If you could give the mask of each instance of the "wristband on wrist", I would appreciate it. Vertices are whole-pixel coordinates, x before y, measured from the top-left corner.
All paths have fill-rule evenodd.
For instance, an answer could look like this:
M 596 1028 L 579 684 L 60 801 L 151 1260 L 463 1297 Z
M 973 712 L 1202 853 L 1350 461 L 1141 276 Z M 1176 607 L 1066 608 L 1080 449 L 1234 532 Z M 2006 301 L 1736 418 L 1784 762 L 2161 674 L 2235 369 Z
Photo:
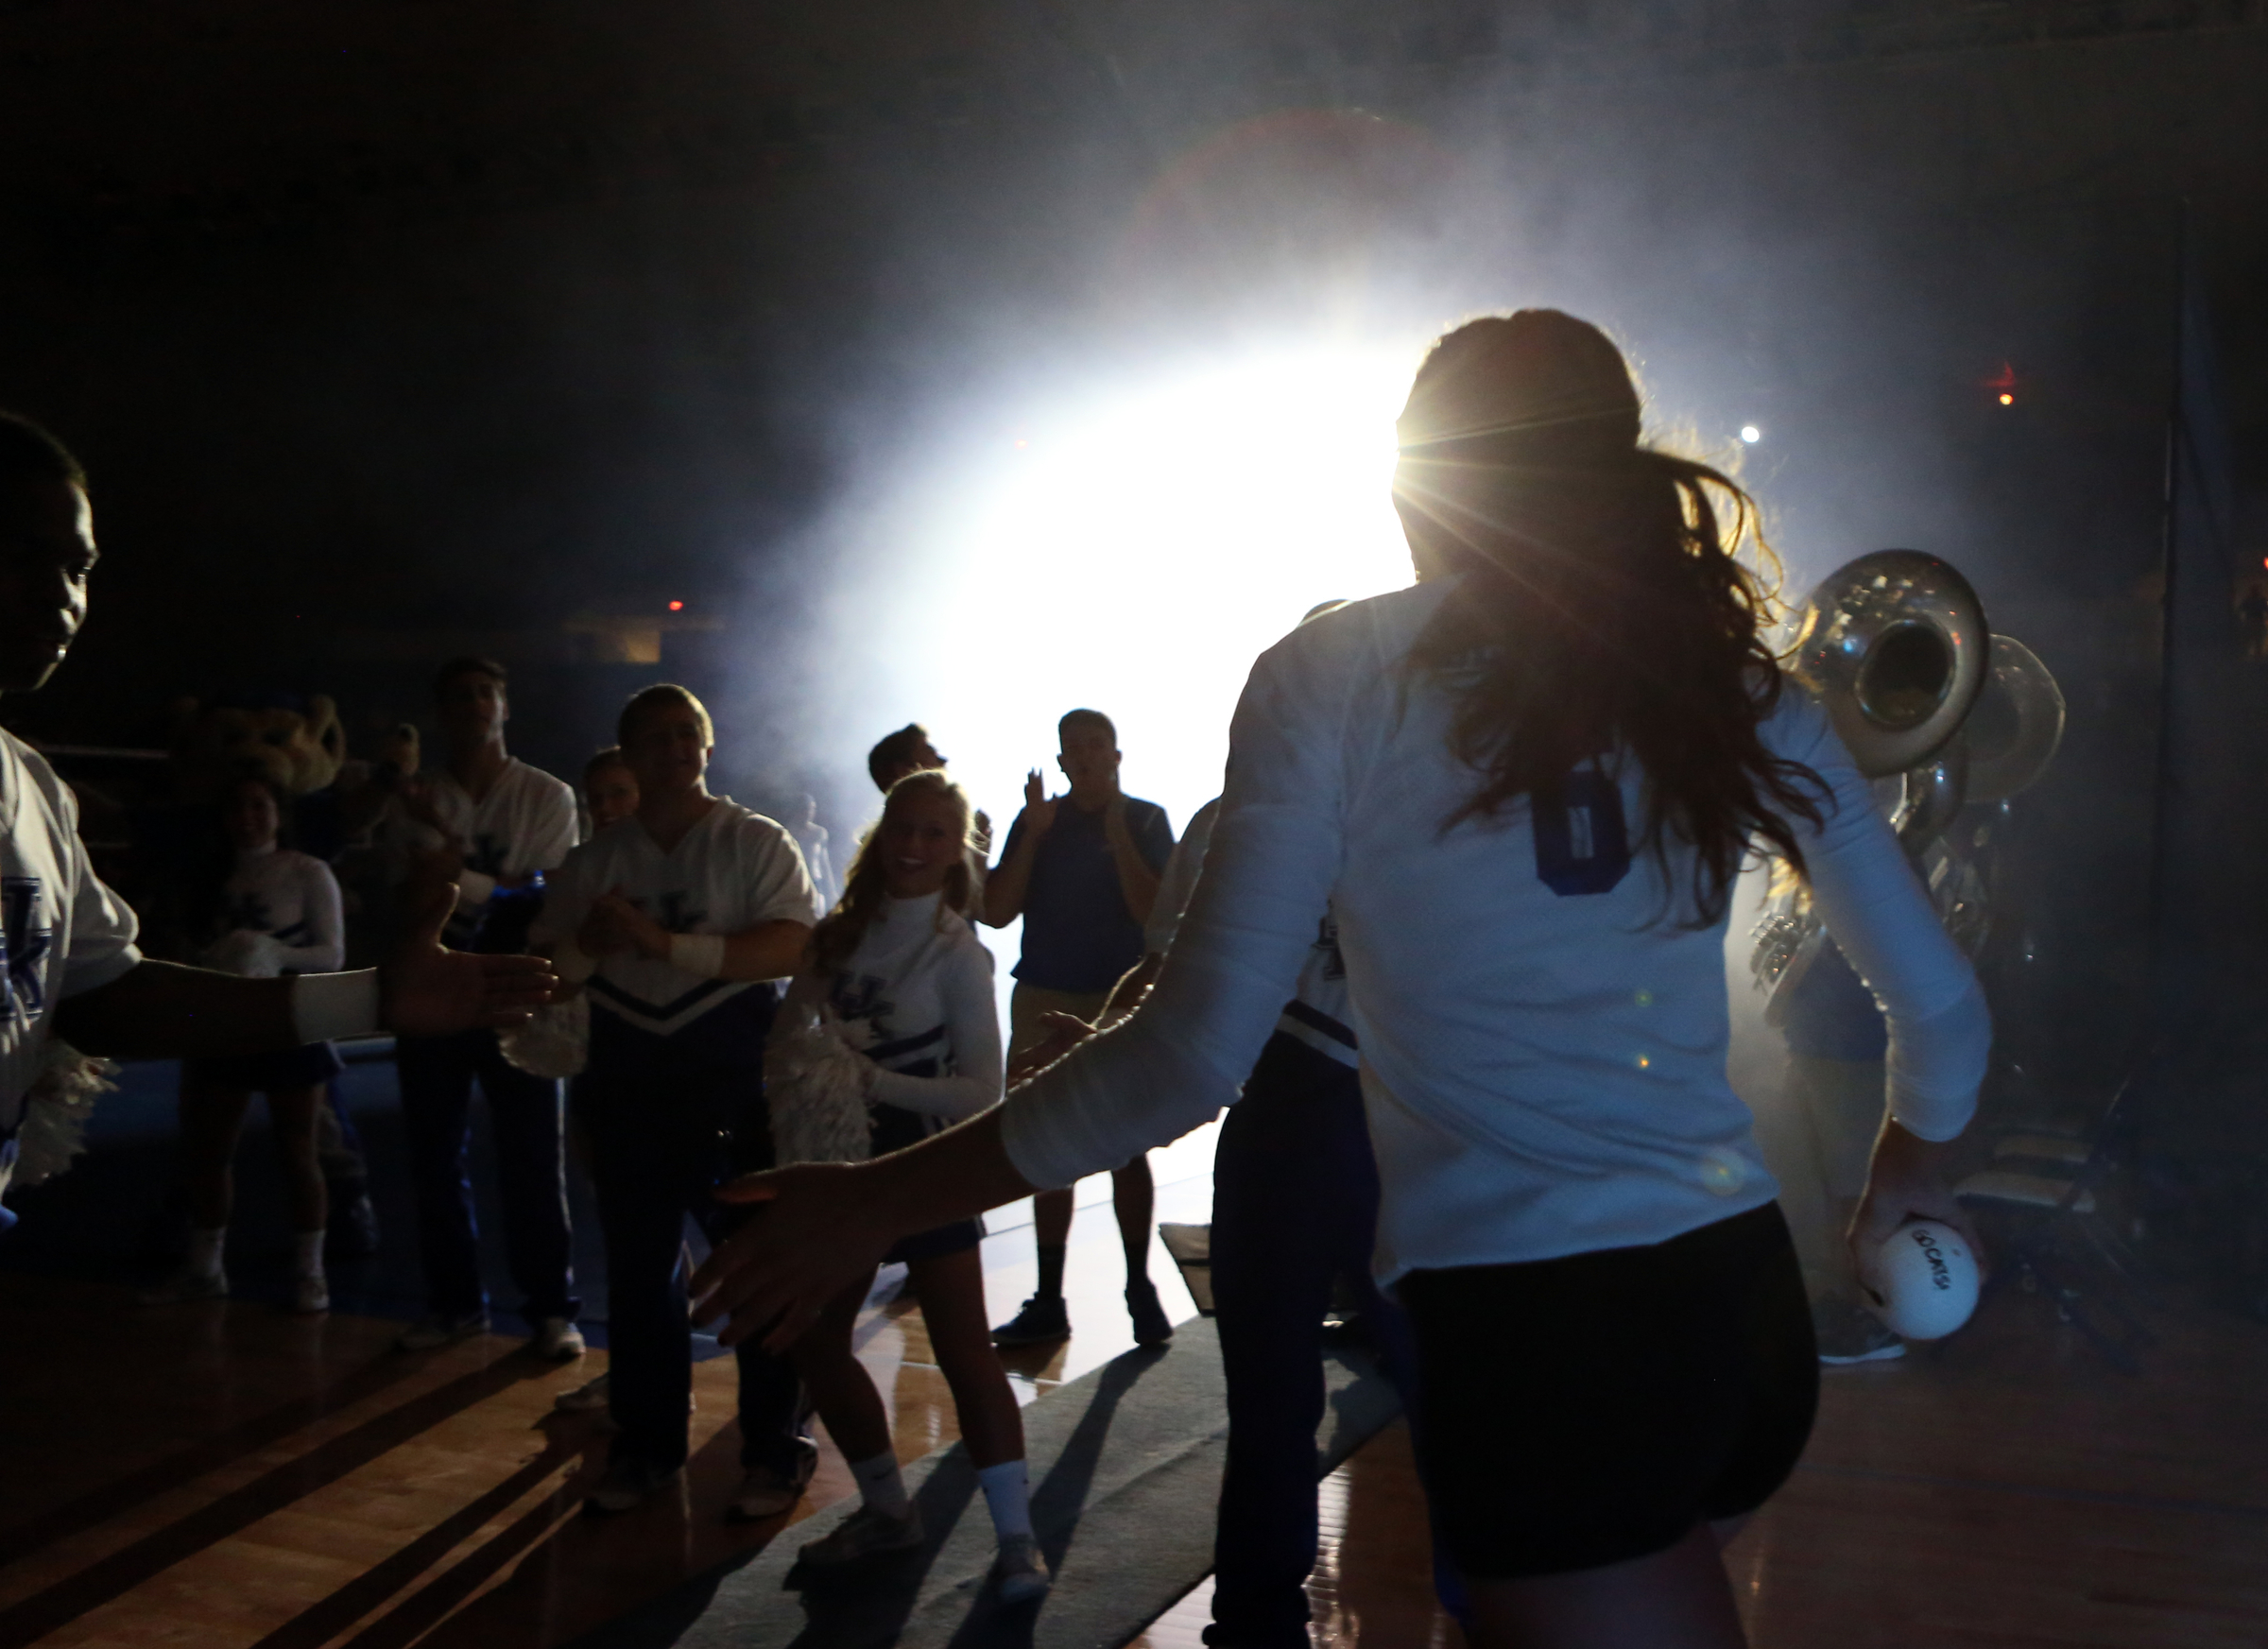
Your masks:
M 670 936 L 668 961 L 675 969 L 704 978 L 721 977 L 725 961 L 726 936 L 718 935 L 677 934 Z
M 291 1005 L 295 1037 L 301 1045 L 374 1034 L 381 1029 L 379 977 L 376 969 L 342 972 L 298 975 L 292 982 Z

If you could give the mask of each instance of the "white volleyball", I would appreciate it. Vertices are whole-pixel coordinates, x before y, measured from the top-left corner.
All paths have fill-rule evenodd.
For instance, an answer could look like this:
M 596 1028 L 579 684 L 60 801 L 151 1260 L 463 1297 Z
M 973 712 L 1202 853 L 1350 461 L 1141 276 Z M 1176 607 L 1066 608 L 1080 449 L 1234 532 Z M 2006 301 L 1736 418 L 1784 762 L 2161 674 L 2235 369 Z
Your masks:
M 1901 1226 L 1878 1248 L 1866 1280 L 1876 1313 L 1891 1331 L 1906 1339 L 1930 1340 L 1949 1335 L 1967 1321 L 1978 1302 L 1981 1272 L 1966 1240 L 1949 1227 L 1933 1221 L 1915 1219 Z

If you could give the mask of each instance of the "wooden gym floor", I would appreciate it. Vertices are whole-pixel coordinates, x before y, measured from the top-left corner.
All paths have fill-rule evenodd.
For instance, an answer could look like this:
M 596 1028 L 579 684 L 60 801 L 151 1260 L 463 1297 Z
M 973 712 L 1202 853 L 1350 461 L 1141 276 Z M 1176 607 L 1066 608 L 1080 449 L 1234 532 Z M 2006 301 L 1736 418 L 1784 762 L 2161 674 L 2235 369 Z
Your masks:
M 576 1509 L 605 1451 L 596 1418 L 553 1415 L 552 1397 L 601 1370 L 603 1353 L 564 1368 L 532 1363 L 510 1339 L 487 1338 L 418 1358 L 389 1352 L 397 1324 L 342 1315 L 306 1323 L 246 1303 L 135 1313 L 118 1289 L 0 1276 L 0 1642 L 216 1649 L 550 1646 L 781 1533 L 727 1528 L 716 1515 L 735 1481 L 730 1361 L 696 1366 L 696 1457 L 681 1490 L 615 1520 L 589 1522 Z M 2198 1306 L 2161 1306 L 2139 1376 L 2113 1373 L 2036 1297 L 2004 1289 L 1960 1338 L 1901 1363 L 1829 1372 L 1819 1428 L 1801 1469 L 1727 1557 L 1761 1649 L 2080 1644 L 2156 1649 L 2268 1643 L 2268 1330 Z M 1313 1584 L 1321 1640 L 1335 1646 L 1456 1643 L 1432 1602 L 1422 1506 L 1399 1425 L 1351 1458 L 1325 1486 L 1326 1553 Z M 1083 1212 L 1073 1259 L 1074 1340 L 1017 1366 L 1028 1399 L 1125 1348 L 1119 1267 L 1107 1210 Z M 954 1436 L 954 1417 L 912 1309 L 879 1297 L 865 1324 L 863 1355 L 894 1405 L 900 1453 L 911 1459 Z M 1029 1284 L 1028 1230 L 988 1244 L 996 1313 L 1010 1311 Z M 1206 1615 L 1203 1587 L 1137 1640 L 1153 1649 L 1194 1645 Z M 1202 1217 L 1203 1179 L 1161 1172 L 1161 1218 Z M 839 1459 L 830 1455 L 805 1509 L 848 1492 Z

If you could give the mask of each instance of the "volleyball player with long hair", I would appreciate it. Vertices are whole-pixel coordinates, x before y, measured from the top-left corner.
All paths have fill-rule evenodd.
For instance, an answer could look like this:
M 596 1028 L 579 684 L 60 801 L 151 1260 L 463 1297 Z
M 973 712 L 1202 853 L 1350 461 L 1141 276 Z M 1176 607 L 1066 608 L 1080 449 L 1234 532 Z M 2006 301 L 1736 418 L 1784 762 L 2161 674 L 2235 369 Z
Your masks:
M 968 850 L 974 818 L 968 796 L 939 770 L 919 769 L 898 779 L 850 868 L 841 902 L 815 930 L 804 969 L 790 988 L 790 1001 L 821 1005 L 861 1043 L 873 1154 L 898 1150 L 996 1104 L 1003 1090 L 1003 1057 L 991 958 L 970 924 L 979 895 Z M 1046 1591 L 1051 1578 L 1031 1529 L 1021 1414 L 988 1329 L 976 1219 L 959 1218 L 897 1241 L 881 1259 L 904 1263 L 938 1367 L 945 1374 L 1001 1546 L 994 1572 L 1004 1601 L 1024 1602 Z M 861 1486 L 866 1504 L 847 1523 L 801 1550 L 806 1567 L 824 1568 L 921 1543 L 925 1532 L 900 1478 L 886 1410 L 852 1347 L 853 1329 L 874 1278 L 869 1265 L 837 1288 L 792 1352 L 809 1395 Z
M 1717 1541 L 1785 1480 L 1810 1432 L 1818 1378 L 1801 1276 L 1745 1111 L 1726 1080 L 1729 1019 L 1722 945 L 1732 881 L 1760 849 L 1807 876 L 1821 914 L 1890 1019 L 1886 1115 L 1851 1238 L 1861 1259 L 1910 1215 L 1962 1221 L 1945 1179 L 1945 1148 L 1972 1114 L 1991 1034 L 1983 998 L 1816 701 L 1788 687 L 1765 641 L 1767 593 L 1737 555 L 1755 519 L 1748 496 L 1713 469 L 1641 444 L 1639 397 L 1619 352 L 1595 327 L 1547 310 L 1467 323 L 1428 353 L 1401 418 L 1395 494 L 1419 582 L 1309 623 L 1257 661 L 1233 723 L 1223 805 L 1194 902 L 1144 1007 L 1013 1092 L 999 1109 L 890 1159 L 760 1177 L 730 1194 L 771 1204 L 696 1278 L 730 1336 L 791 1342 L 832 1293 L 900 1235 L 1073 1179 L 1186 1131 L 1232 1100 L 1282 1008 L 1327 901 L 1337 918 L 1383 1191 L 1375 1270 L 1411 1312 L 1424 1381 L 1422 1466 L 1435 1534 L 1469 1584 L 1476 1645 L 1729 1646 L 1744 1640 Z

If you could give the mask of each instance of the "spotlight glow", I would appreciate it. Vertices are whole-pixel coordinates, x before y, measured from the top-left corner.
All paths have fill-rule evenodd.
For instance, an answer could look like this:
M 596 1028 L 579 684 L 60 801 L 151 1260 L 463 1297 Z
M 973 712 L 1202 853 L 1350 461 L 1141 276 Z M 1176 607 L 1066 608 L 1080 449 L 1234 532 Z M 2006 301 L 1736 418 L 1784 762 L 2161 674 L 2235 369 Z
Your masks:
M 1761 430 L 1754 424 L 1744 424 L 1739 431 L 1740 438 L 1745 443 L 1754 444 L 1761 439 Z
M 1125 789 L 1166 805 L 1177 829 L 1219 789 L 1229 717 L 1253 661 L 1321 599 L 1372 595 L 1411 582 L 1408 553 L 1390 502 L 1395 427 L 1417 352 L 1381 349 L 1279 352 L 1160 376 L 1022 421 L 1018 447 L 938 518 L 961 529 L 920 556 L 951 579 L 901 657 L 919 669 L 898 685 L 907 712 L 933 729 L 954 771 L 1004 830 L 1016 809 L 1025 770 L 1039 766 L 1057 790 L 1056 718 L 1082 705 L 1111 714 L 1120 730 Z

